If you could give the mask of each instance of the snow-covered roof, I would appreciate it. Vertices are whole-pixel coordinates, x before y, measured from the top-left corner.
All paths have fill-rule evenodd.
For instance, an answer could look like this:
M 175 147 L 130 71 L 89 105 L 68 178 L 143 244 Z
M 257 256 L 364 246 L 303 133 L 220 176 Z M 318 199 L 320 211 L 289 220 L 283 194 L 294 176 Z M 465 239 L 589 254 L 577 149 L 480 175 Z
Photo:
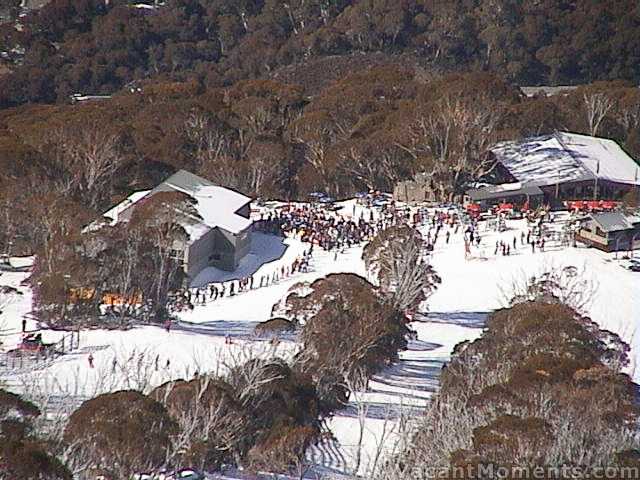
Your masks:
M 178 191 L 190 196 L 196 201 L 195 208 L 202 219 L 199 224 L 193 224 L 185 226 L 192 240 L 198 238 L 212 228 L 219 227 L 232 233 L 236 234 L 247 228 L 251 224 L 250 220 L 236 213 L 242 207 L 251 202 L 251 198 L 240 193 L 214 184 L 203 178 L 181 169 L 151 191 L 155 193 L 161 191 Z
M 619 183 L 640 185 L 640 167 L 616 142 L 612 140 L 565 132 L 559 132 L 555 134 L 531 138 L 521 141 L 499 143 L 491 149 L 497 159 L 519 182 L 544 186 L 577 181 L 601 179 Z
M 250 198 L 232 190 L 213 185 L 200 185 L 191 190 L 181 187 L 166 180 L 165 185 L 176 191 L 184 193 L 193 198 L 196 202 L 194 206 L 201 219 L 197 222 L 189 221 L 183 225 L 192 240 L 196 240 L 213 228 L 219 227 L 234 234 L 240 233 L 251 225 L 252 221 L 236 213 L 240 209 L 252 200 Z
M 112 225 L 118 222 L 118 218 L 120 213 L 128 208 L 149 194 L 152 190 L 146 190 L 134 192 L 128 197 L 124 200 L 103 214 L 103 217 L 110 219 Z
M 609 232 L 633 229 L 636 224 L 640 223 L 640 217 L 632 216 L 627 216 L 619 212 L 606 212 L 600 213 L 591 214 L 591 217 L 596 224 L 605 232 Z
M 542 94 L 546 96 L 552 96 L 562 94 L 566 94 L 576 89 L 578 86 L 524 86 L 519 89 L 528 97 L 532 97 L 538 94 Z
M 183 225 L 191 240 L 196 240 L 212 229 L 218 227 L 234 234 L 240 233 L 251 225 L 251 220 L 237 213 L 242 207 L 251 202 L 250 198 L 238 192 L 213 184 L 207 180 L 184 170 L 180 170 L 152 190 L 141 191 L 133 193 L 126 199 L 102 215 L 110 220 L 112 225 L 119 221 L 119 217 L 122 212 L 141 200 L 156 193 L 175 191 L 183 193 L 192 198 L 195 202 L 194 206 L 200 218 L 189 217 L 185 216 Z
M 236 214 L 236 212 L 250 202 L 250 198 L 232 190 L 217 186 L 202 186 L 196 192 L 194 197 L 197 202 L 197 209 L 205 224 L 211 227 L 219 227 L 233 233 L 239 233 L 247 228 L 252 224 L 251 220 L 240 215 Z

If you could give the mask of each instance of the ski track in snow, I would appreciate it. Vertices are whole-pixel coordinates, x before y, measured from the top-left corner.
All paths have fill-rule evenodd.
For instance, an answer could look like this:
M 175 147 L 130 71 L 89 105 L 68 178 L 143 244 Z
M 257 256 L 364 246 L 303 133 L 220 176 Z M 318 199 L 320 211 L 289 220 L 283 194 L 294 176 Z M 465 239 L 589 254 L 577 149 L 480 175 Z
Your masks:
M 353 473 L 360 430 L 359 409 L 366 412 L 359 474 L 367 474 L 381 448 L 383 456 L 392 454 L 404 418 L 419 415 L 438 386 L 439 373 L 457 343 L 477 338 L 481 333 L 487 314 L 502 306 L 501 289 L 515 279 L 546 269 L 567 266 L 585 267 L 586 274 L 599 285 L 587 312 L 601 327 L 617 333 L 631 345 L 632 366 L 628 369 L 636 382 L 640 381 L 640 332 L 640 274 L 627 271 L 611 255 L 592 249 L 549 246 L 545 252 L 532 254 L 529 247 L 520 245 L 520 231 L 526 229 L 525 221 L 507 221 L 508 230 L 500 233 L 480 230 L 481 246 L 472 250 L 473 259 L 465 260 L 462 229 L 446 244 L 443 229 L 432 257 L 432 263 L 443 282 L 428 301 L 428 308 L 411 325 L 418 335 L 400 355 L 399 361 L 372 378 L 366 391 L 358 395 L 360 403 L 352 402 L 327 422 L 334 439 L 326 439 L 308 451 L 308 459 L 318 465 L 318 471 L 327 476 Z M 355 247 L 337 255 L 315 249 L 311 272 L 295 275 L 274 285 L 225 298 L 179 314 L 180 319 L 169 333 L 159 326 L 138 326 L 126 331 L 90 330 L 81 333 L 79 350 L 59 358 L 36 370 L 26 368 L 16 376 L 0 366 L 0 378 L 17 391 L 26 388 L 54 390 L 53 402 L 60 402 L 67 394 L 82 399 L 115 389 L 139 387 L 141 381 L 136 372 L 146 372 L 150 388 L 171 379 L 190 378 L 197 372 L 223 372 L 229 363 L 242 360 L 249 354 L 290 356 L 298 349 L 294 338 L 284 337 L 277 347 L 253 335 L 255 324 L 270 318 L 273 305 L 284 297 L 291 286 L 301 281 L 310 282 L 331 273 L 351 272 L 366 276 L 361 257 L 362 247 Z M 260 234 L 254 238 L 251 254 L 240 268 L 243 274 L 253 273 L 257 279 L 291 263 L 310 246 L 292 238 L 282 239 Z M 0 284 L 18 288 L 23 293 L 13 297 L 0 316 L 0 349 L 6 351 L 19 343 L 22 317 L 31 309 L 31 290 L 20 284 L 29 274 L 17 272 L 2 272 Z M 510 256 L 494 256 L 496 239 L 511 243 L 515 236 L 518 246 Z M 228 275 L 211 268 L 197 278 L 197 285 L 213 279 L 229 279 Z M 57 341 L 65 332 L 45 330 L 42 335 L 45 342 Z M 349 200 L 343 211 L 360 215 L 362 209 Z M 36 322 L 27 316 L 27 330 L 36 329 Z M 88 366 L 88 351 L 94 356 L 94 369 Z M 232 338 L 232 345 L 224 344 L 227 333 Z

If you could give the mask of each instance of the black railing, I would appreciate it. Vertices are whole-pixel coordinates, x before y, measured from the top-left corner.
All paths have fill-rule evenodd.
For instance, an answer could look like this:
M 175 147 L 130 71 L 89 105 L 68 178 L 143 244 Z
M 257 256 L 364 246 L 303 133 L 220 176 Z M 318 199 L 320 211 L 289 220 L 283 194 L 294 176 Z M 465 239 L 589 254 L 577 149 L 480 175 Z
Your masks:
M 0 353 L 0 374 L 36 370 L 49 366 L 54 360 L 63 355 L 79 348 L 79 334 L 76 332 L 71 332 L 64 335 L 59 341 L 49 344 L 41 344 L 30 349 L 19 346 L 19 347 L 8 352 Z

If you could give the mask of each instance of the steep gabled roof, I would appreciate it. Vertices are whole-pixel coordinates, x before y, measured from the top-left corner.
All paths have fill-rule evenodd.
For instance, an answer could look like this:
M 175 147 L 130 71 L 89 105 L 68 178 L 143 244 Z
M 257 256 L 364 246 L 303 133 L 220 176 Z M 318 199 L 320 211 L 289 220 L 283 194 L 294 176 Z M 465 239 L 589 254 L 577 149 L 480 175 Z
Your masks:
M 180 170 L 151 190 L 135 192 L 122 202 L 106 212 L 103 216 L 111 220 L 113 225 L 119 221 L 119 214 L 143 199 L 151 197 L 156 193 L 176 191 L 186 194 L 194 200 L 194 206 L 200 216 L 197 220 L 191 217 L 185 219 L 183 226 L 193 242 L 212 229 L 218 227 L 234 234 L 240 233 L 251 225 L 251 220 L 237 213 L 242 208 L 251 202 L 251 198 L 233 190 L 218 186 L 203 178 L 184 170 Z
M 169 191 L 173 190 L 182 191 L 189 194 L 195 193 L 198 189 L 204 186 L 214 186 L 213 183 L 205 179 L 185 170 L 180 170 L 175 173 L 166 179 L 152 190 L 153 194 L 162 191 Z

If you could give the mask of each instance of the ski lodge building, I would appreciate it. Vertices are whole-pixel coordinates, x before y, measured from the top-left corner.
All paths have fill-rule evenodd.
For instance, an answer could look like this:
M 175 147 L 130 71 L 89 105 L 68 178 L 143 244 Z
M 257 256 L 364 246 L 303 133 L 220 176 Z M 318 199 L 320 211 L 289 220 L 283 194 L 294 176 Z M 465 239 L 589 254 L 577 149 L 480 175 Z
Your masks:
M 188 278 L 193 278 L 205 268 L 211 266 L 228 271 L 234 271 L 242 259 L 249 253 L 251 245 L 251 230 L 250 209 L 251 199 L 235 191 L 215 185 L 205 179 L 181 169 L 151 190 L 134 192 L 126 199 L 103 214 L 104 219 L 111 225 L 130 219 L 135 206 L 159 192 L 180 192 L 187 195 L 193 199 L 195 208 L 200 218 L 184 215 L 184 219 L 180 223 L 189 236 L 183 248 L 178 254 L 184 257 L 183 268 Z
M 617 251 L 629 251 L 640 248 L 640 217 L 627 215 L 620 212 L 605 212 L 603 213 L 592 213 L 582 224 L 576 235 L 577 240 L 604 251 L 610 252 Z
M 565 132 L 557 132 L 553 134 L 530 138 L 524 140 L 498 143 L 490 150 L 497 163 L 494 175 L 494 185 L 471 189 L 466 191 L 467 200 L 489 206 L 504 202 L 510 202 L 520 205 L 527 201 L 534 207 L 542 203 L 558 206 L 563 200 L 619 200 L 630 190 L 640 188 L 640 166 L 613 140 Z

